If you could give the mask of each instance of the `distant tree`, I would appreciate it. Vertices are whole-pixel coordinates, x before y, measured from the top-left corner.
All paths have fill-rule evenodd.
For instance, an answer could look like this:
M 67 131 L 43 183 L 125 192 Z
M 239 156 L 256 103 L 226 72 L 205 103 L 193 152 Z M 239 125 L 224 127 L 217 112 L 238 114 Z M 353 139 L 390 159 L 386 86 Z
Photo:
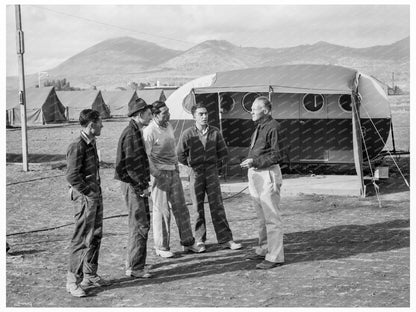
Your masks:
M 46 87 L 53 86 L 58 91 L 69 91 L 80 90 L 80 88 L 74 88 L 70 86 L 70 82 L 66 80 L 66 78 L 62 79 L 52 80 L 47 80 L 44 82 L 44 86 Z
M 136 82 L 132 81 L 128 83 L 127 86 L 131 88 L 133 90 L 137 90 L 139 86 Z
M 150 86 L 150 83 L 148 82 L 146 83 L 140 82 L 138 88 L 139 90 L 143 90 L 145 87 Z

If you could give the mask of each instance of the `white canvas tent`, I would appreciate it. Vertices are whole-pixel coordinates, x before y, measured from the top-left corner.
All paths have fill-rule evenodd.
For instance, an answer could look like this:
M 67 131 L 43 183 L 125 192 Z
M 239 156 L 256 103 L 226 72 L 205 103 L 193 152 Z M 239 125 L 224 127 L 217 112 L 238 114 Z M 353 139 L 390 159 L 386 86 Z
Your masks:
M 26 89 L 26 105 L 27 125 L 41 125 L 66 121 L 65 114 L 65 108 L 60 101 L 55 91 L 54 87 L 45 87 L 41 88 L 30 88 Z M 11 90 L 6 92 L 6 126 L 20 126 L 21 124 L 19 94 L 19 90 Z

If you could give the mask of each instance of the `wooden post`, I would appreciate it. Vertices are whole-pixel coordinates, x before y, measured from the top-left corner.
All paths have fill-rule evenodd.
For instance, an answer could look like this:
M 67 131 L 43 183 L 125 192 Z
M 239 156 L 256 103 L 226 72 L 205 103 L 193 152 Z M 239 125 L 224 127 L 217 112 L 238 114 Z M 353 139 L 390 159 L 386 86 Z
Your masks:
M 24 55 L 24 37 L 22 29 L 20 5 L 15 5 L 16 29 L 16 47 L 18 56 L 19 86 L 19 100 L 21 116 L 22 147 L 22 157 L 23 171 L 27 172 L 29 170 L 28 163 L 28 144 L 27 139 L 26 116 L 26 106 L 25 87 L 24 64 L 23 53 Z

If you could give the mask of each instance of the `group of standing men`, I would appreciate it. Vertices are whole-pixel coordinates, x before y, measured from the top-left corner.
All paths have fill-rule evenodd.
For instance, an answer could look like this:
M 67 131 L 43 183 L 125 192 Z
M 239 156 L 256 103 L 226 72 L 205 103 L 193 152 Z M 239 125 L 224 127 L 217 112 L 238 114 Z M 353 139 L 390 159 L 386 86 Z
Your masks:
M 132 119 L 121 134 L 118 144 L 114 178 L 120 181 L 121 189 L 128 211 L 128 240 L 125 275 L 135 278 L 148 278 L 153 275 L 145 269 L 148 234 L 150 227 L 149 197 L 152 197 L 152 222 L 156 255 L 166 258 L 175 256 L 170 249 L 170 221 L 172 212 L 176 222 L 183 251 L 199 253 L 206 251 L 206 223 L 204 211 L 204 199 L 207 194 L 212 221 L 218 242 L 223 248 L 240 249 L 242 245 L 235 242 L 227 220 L 222 198 L 218 174 L 218 164 L 227 161 L 227 148 L 219 129 L 209 125 L 207 108 L 201 104 L 197 104 L 191 109 L 196 124 L 183 132 L 176 147 L 173 128 L 169 122 L 169 108 L 161 100 L 148 105 L 141 98 L 129 104 L 128 116 Z M 81 134 L 69 147 L 67 153 L 67 180 L 70 185 L 71 200 L 81 199 L 75 213 L 75 229 L 71 242 L 69 266 L 66 288 L 75 297 L 86 297 L 85 288 L 92 286 L 100 287 L 109 284 L 97 274 L 98 258 L 102 235 L 103 210 L 99 171 L 99 162 L 95 139 L 101 132 L 103 125 L 98 112 L 87 108 L 80 113 Z M 247 259 L 264 260 L 255 267 L 262 269 L 268 269 L 283 264 L 283 235 L 279 204 L 282 178 L 279 165 L 280 157 L 277 122 L 271 117 L 271 104 L 267 98 L 261 96 L 253 102 L 252 117 L 258 126 L 253 134 L 248 157 L 240 166 L 248 168 L 249 188 L 259 221 L 259 245 L 254 253 L 247 255 Z M 196 217 L 194 238 L 189 214 L 179 173 L 179 163 L 190 167 L 190 192 Z

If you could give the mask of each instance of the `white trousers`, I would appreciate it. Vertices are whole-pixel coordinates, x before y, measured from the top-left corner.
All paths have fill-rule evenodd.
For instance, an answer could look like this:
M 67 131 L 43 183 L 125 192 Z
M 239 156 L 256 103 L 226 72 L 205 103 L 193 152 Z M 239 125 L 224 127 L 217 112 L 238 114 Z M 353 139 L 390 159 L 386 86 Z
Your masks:
M 259 244 L 256 250 L 257 255 L 265 256 L 265 260 L 272 262 L 284 262 L 283 233 L 280 205 L 280 190 L 282 182 L 282 175 L 279 165 L 275 165 L 265 169 L 258 169 L 250 168 L 248 171 L 249 189 L 254 206 L 258 217 Z

